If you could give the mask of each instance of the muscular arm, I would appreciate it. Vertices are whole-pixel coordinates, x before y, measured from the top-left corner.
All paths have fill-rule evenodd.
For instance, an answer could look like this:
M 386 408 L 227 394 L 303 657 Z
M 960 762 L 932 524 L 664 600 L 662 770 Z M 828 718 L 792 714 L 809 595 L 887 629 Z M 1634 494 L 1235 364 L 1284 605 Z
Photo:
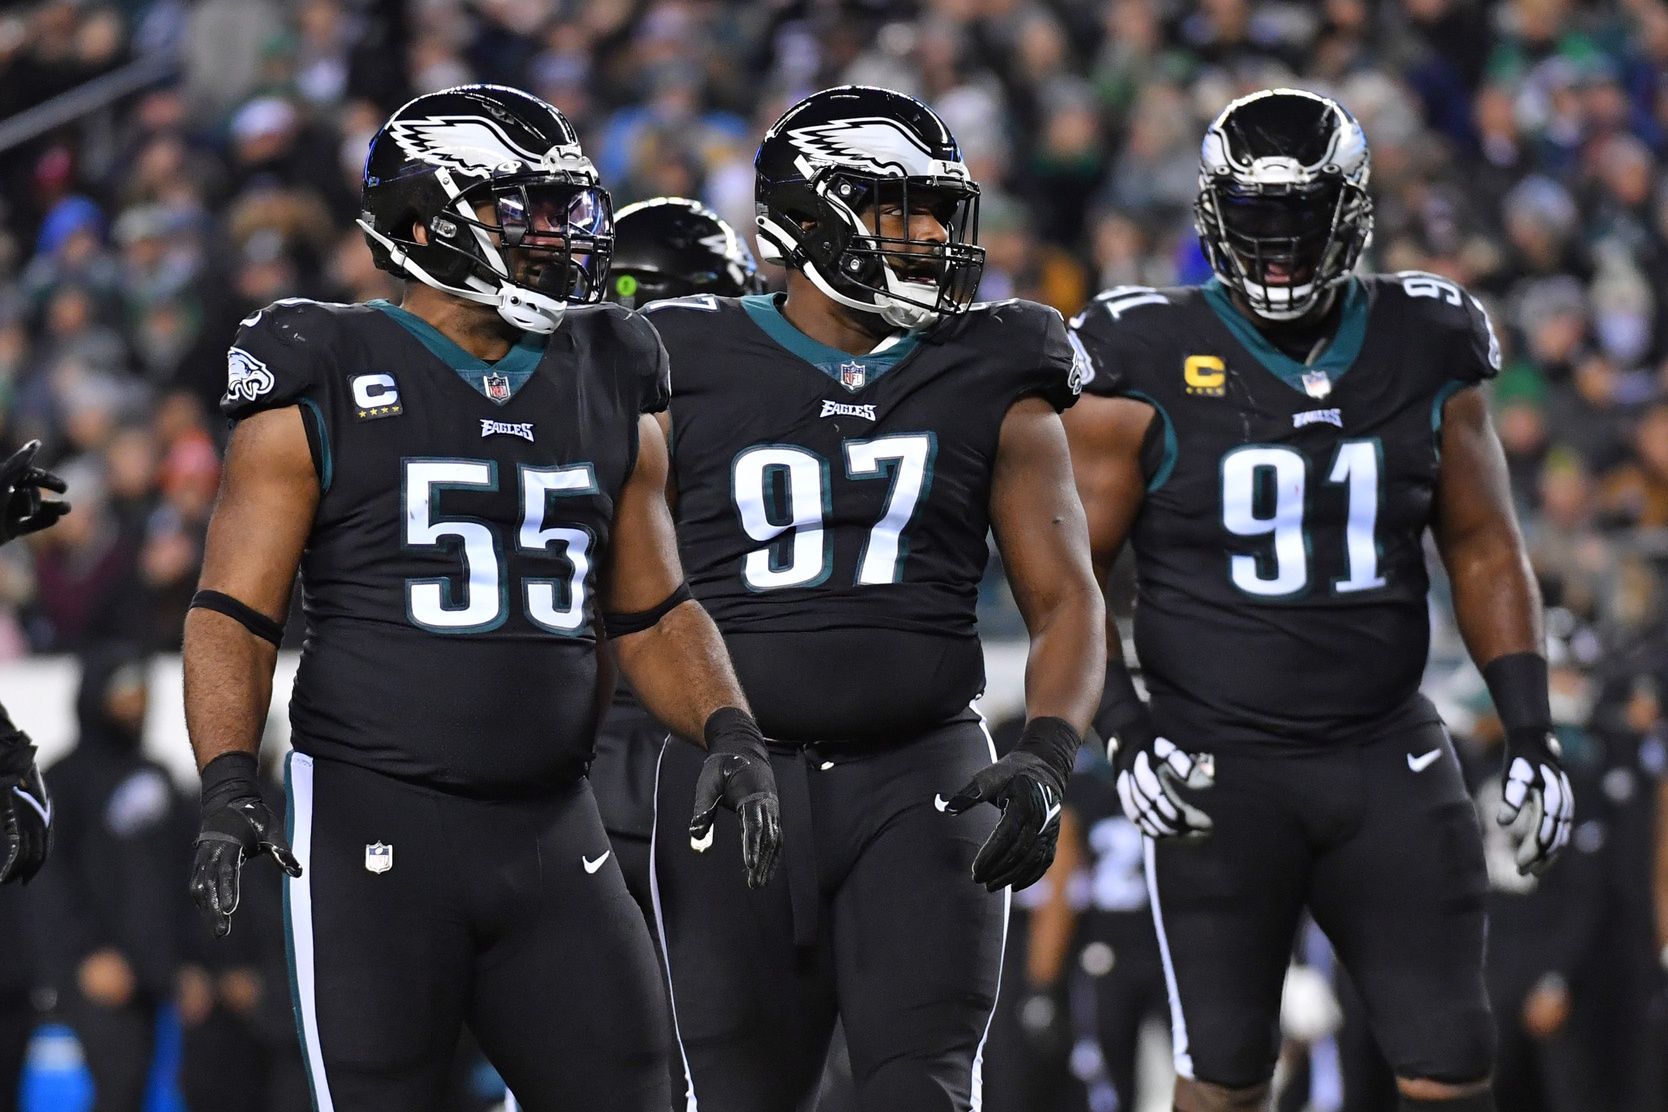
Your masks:
M 1142 445 L 1156 413 L 1151 406 L 1136 400 L 1085 395 L 1063 417 L 1076 485 L 1087 519 L 1093 569 L 1098 582 L 1105 584 L 1144 501 L 1146 480 L 1141 461 Z M 1122 641 L 1109 608 L 1105 614 L 1108 658 L 1121 659 Z
M 286 615 L 297 569 L 311 529 L 320 492 L 298 406 L 259 413 L 239 422 L 230 440 L 219 497 L 208 528 L 199 588 L 222 592 L 280 623 Z M 220 755 L 231 752 L 256 753 L 270 702 L 276 648 L 233 618 L 213 610 L 189 609 L 184 626 L 184 675 L 187 728 L 199 770 Z
M 1027 718 L 1059 717 L 1082 734 L 1089 726 L 1099 701 L 1104 654 L 1103 600 L 1092 570 L 1083 508 L 1073 487 L 1069 451 L 1061 422 L 1047 401 L 1026 397 L 1010 408 L 1002 424 L 991 498 L 992 524 L 1011 588 L 1031 638 L 1026 675 Z
M 690 599 L 673 608 L 651 627 L 612 639 L 616 662 L 652 715 L 683 737 L 700 742 L 708 718 L 721 707 L 748 708 L 716 626 L 700 604 Z M 609 570 L 602 604 L 608 613 L 627 614 L 651 610 L 670 596 L 684 580 L 667 500 L 668 466 L 667 443 L 656 418 L 646 415 L 639 420 L 640 446 L 636 466 L 617 503 Z
M 1504 455 L 1478 388 L 1463 389 L 1446 403 L 1441 438 L 1441 465 L 1437 487 L 1433 530 L 1442 559 L 1451 579 L 1457 622 L 1468 651 L 1479 668 L 1510 653 L 1543 653 L 1542 603 L 1512 506 Z

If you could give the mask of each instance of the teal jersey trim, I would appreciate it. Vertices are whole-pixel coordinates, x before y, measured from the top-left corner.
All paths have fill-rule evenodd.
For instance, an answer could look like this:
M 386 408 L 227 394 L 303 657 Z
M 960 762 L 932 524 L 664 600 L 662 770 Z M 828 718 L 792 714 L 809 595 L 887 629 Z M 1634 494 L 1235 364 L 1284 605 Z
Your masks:
M 545 353 L 549 337 L 531 333 L 524 334 L 505 356 L 495 362 L 488 362 L 472 355 L 423 319 L 385 300 L 377 299 L 367 304 L 382 311 L 416 338 L 440 361 L 454 370 L 462 380 L 488 399 L 501 404 L 515 395 L 533 375 Z M 489 375 L 500 375 L 508 380 L 509 394 L 500 400 L 487 393 L 485 378 Z
M 321 458 L 320 463 L 320 475 L 321 493 L 327 493 L 331 486 L 333 475 L 333 460 L 330 446 L 329 433 L 320 405 L 311 398 L 303 397 L 298 400 L 312 413 L 319 441 Z
M 1353 276 L 1346 285 L 1342 309 L 1336 333 L 1320 357 L 1313 364 L 1304 364 L 1281 351 L 1234 306 L 1227 289 L 1214 277 L 1202 287 L 1206 302 L 1233 335 L 1265 369 L 1295 391 L 1308 395 L 1303 383 L 1303 376 L 1318 371 L 1325 373 L 1329 382 L 1334 385 L 1354 364 L 1364 343 L 1369 305 L 1362 283 Z
M 914 333 L 908 333 L 882 352 L 857 355 L 829 346 L 804 334 L 782 315 L 775 294 L 744 295 L 740 300 L 749 317 L 777 344 L 817 369 L 838 384 L 846 385 L 842 369 L 856 363 L 862 370 L 861 379 L 855 389 L 874 381 L 899 364 L 916 350 L 920 341 Z
M 1443 411 L 1447 401 L 1462 390 L 1474 384 L 1458 380 L 1451 380 L 1443 385 L 1437 392 L 1432 401 L 1430 423 L 1433 440 L 1440 448 L 1440 434 L 1444 419 Z
M 1157 491 L 1168 481 L 1175 467 L 1179 454 L 1179 445 L 1174 423 L 1164 406 L 1151 396 L 1140 391 L 1129 391 L 1127 395 L 1151 405 L 1156 411 L 1162 423 L 1163 433 L 1163 457 L 1159 467 L 1148 481 L 1146 490 L 1149 494 Z

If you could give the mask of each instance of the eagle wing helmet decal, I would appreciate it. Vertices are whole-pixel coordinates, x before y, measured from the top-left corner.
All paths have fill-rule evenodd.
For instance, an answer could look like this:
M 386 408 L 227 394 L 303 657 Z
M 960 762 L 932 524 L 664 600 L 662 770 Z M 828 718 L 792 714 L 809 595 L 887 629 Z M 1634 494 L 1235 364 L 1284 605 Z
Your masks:
M 554 161 L 571 152 L 559 146 L 547 152 L 530 151 L 516 143 L 494 121 L 478 116 L 442 116 L 407 120 L 394 120 L 388 126 L 389 136 L 408 157 L 476 175 L 485 174 L 510 164 L 523 163 L 538 165 Z
M 931 151 L 917 139 L 888 119 L 876 117 L 840 120 L 788 129 L 787 136 L 812 164 L 829 162 L 864 169 L 885 176 L 928 176 L 941 171 L 944 164 L 934 159 Z

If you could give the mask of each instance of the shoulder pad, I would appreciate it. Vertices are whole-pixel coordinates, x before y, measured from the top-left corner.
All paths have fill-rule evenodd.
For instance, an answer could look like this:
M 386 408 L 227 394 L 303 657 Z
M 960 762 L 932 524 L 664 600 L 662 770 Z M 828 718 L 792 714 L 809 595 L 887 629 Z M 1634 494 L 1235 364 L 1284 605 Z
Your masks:
M 1062 315 L 1049 305 L 1016 298 L 993 302 L 975 303 L 958 319 L 967 336 L 975 329 L 1003 329 L 1000 334 L 981 335 L 973 342 L 1002 356 L 994 362 L 1002 367 L 1007 406 L 1026 396 L 1041 396 L 1060 412 L 1072 406 L 1080 394 L 1089 371 L 1087 357 L 1068 332 Z
M 336 322 L 330 306 L 300 297 L 277 301 L 244 319 L 228 352 L 228 384 L 220 405 L 224 415 L 235 420 L 264 410 L 296 405 L 316 384 L 319 364 L 328 357 L 328 346 L 336 331 Z
M 1184 306 L 1197 296 L 1196 291 L 1138 286 L 1117 286 L 1100 293 L 1070 321 L 1072 336 L 1083 352 L 1090 368 L 1084 387 L 1090 393 L 1103 396 L 1120 396 L 1134 388 L 1155 344 L 1157 333 Z
M 625 369 L 624 377 L 637 392 L 635 403 L 638 413 L 654 413 L 665 409 L 669 401 L 668 358 L 659 333 L 641 313 L 614 303 L 604 302 L 571 311 L 567 327 L 594 329 L 607 348 L 623 349 L 622 357 L 614 360 L 612 366 Z
M 1422 330 L 1428 329 L 1454 357 L 1445 369 L 1447 378 L 1470 383 L 1494 377 L 1501 369 L 1501 349 L 1486 310 L 1474 296 L 1450 279 L 1423 271 L 1405 271 L 1373 276 L 1380 295 L 1404 298 L 1407 311 L 1416 316 Z

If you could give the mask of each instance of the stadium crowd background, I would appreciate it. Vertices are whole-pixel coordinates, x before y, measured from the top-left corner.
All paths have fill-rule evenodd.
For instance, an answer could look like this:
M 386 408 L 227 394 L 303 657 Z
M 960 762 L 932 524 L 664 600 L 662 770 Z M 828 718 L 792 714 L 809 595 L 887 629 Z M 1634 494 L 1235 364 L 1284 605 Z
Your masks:
M 740 228 L 750 228 L 756 139 L 797 96 L 839 82 L 885 85 L 927 99 L 951 123 L 982 186 L 981 237 L 990 254 L 980 296 L 1036 298 L 1072 315 L 1109 285 L 1196 282 L 1208 276 L 1190 224 L 1202 127 L 1234 94 L 1291 83 L 1335 94 L 1361 119 L 1371 142 L 1378 227 L 1368 267 L 1432 270 L 1463 283 L 1488 305 L 1506 355 L 1491 401 L 1552 620 L 1555 710 L 1578 773 L 1577 866 L 1535 892 L 1497 892 L 1492 961 L 1502 964 L 1503 1079 L 1539 1102 L 1504 1107 L 1658 1112 L 1664 1105 L 1663 985 L 1650 888 L 1659 791 L 1668 764 L 1662 701 L 1668 682 L 1668 218 L 1668 6 L 1653 0 L 1203 0 L 960 0 L 720 3 L 715 0 L 116 0 L 55 0 L 0 9 L 0 193 L 0 441 L 44 440 L 43 460 L 69 480 L 74 511 L 59 527 L 0 552 L 0 662 L 35 654 L 111 656 L 176 650 L 218 477 L 225 351 L 239 318 L 282 296 L 355 301 L 393 293 L 352 224 L 365 145 L 383 117 L 410 95 L 476 79 L 518 85 L 549 99 L 570 116 L 617 204 L 666 193 L 702 197 Z M 1443 612 L 1440 586 L 1431 691 L 1477 753 L 1493 740 L 1486 699 Z M 147 85 L 22 142 L 5 125 L 38 105 L 135 64 L 172 58 Z M 64 952 L 26 976 L 74 995 L 91 992 L 83 953 Z M 140 975 L 126 998 L 175 996 L 165 961 L 127 954 Z M 185 905 L 183 849 L 163 857 L 156 883 Z M 986 631 L 1015 633 L 1018 621 L 993 585 Z M 188 1021 L 204 1014 L 203 982 L 186 979 Z M 1324 1083 L 1300 1086 L 1315 1108 L 1338 1107 Z

